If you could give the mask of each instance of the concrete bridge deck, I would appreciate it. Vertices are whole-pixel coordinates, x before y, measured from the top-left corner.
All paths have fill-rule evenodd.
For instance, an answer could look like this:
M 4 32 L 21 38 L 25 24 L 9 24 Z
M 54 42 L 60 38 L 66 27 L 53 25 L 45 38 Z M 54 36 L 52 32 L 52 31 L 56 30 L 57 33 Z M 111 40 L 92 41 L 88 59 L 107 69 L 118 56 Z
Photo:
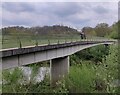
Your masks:
M 78 42 L 73 42 L 58 44 L 45 45 L 33 46 L 28 46 L 21 48 L 16 48 L 4 49 L 0 50 L 1 53 L 2 51 L 2 56 L 0 56 L 0 57 L 4 58 L 2 57 L 6 57 L 11 56 L 24 54 L 29 53 L 41 51 L 49 50 L 61 48 L 74 46 L 81 45 L 96 44 L 105 43 L 103 44 L 110 42 L 108 43 L 114 42 L 116 41 L 76 41 Z

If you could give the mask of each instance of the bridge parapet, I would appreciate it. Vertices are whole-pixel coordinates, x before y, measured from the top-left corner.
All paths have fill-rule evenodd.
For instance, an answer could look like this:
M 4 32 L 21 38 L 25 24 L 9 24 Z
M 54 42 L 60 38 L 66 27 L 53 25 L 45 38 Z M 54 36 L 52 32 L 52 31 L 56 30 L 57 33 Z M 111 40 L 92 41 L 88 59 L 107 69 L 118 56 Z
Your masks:
M 2 52 L 2 57 L 1 55 L 2 58 L 5 57 L 19 55 L 30 53 L 36 52 L 40 51 L 38 52 L 43 51 L 44 51 L 48 50 L 61 48 L 74 46 L 79 45 L 95 44 L 98 43 L 106 43 L 111 42 L 109 43 L 114 42 L 116 42 L 112 40 L 106 41 L 89 41 L 85 40 L 87 41 L 82 41 L 72 42 L 57 44 L 43 45 L 44 46 L 39 45 L 41 46 L 37 45 L 39 46 L 32 46 L 20 48 L 14 48 L 8 49 L 4 49 L 0 52 Z

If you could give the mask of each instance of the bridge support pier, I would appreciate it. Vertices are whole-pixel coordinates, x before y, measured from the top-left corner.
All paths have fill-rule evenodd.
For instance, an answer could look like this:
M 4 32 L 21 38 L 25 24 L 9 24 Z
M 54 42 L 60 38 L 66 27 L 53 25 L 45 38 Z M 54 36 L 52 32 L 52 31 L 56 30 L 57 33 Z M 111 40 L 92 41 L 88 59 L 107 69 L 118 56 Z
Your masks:
M 55 86 L 57 81 L 61 79 L 67 74 L 68 74 L 69 70 L 69 56 L 65 56 L 67 57 L 64 57 L 53 59 L 50 61 L 50 67 L 51 71 L 50 74 L 51 72 L 50 76 L 51 86 Z

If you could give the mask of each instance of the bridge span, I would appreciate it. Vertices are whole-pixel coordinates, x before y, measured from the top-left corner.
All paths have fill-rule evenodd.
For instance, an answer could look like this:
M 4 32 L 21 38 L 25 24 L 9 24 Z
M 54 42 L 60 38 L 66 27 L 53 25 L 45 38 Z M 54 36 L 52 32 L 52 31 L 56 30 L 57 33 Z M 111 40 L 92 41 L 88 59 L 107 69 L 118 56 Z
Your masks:
M 69 72 L 69 55 L 71 55 L 75 53 L 84 49 L 99 45 L 103 44 L 106 45 L 113 44 L 117 41 L 107 40 L 109 41 L 81 41 L 73 42 L 58 44 L 44 45 L 36 46 L 32 46 L 20 48 L 5 49 L 1 50 L 2 54 L 1 59 L 2 57 L 2 69 L 6 69 L 16 67 L 22 66 L 35 63 L 44 61 L 49 60 L 50 60 L 51 79 L 51 83 L 53 84 L 58 80 L 62 78 L 63 76 Z

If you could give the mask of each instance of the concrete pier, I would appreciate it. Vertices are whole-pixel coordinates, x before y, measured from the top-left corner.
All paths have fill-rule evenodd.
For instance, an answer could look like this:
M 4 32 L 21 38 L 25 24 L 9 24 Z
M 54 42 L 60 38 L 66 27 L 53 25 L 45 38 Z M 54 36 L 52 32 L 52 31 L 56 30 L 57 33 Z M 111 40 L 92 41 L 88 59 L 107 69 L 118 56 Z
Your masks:
M 56 85 L 56 82 L 61 79 L 67 74 L 68 74 L 69 70 L 69 56 L 67 56 L 63 57 L 54 59 L 51 60 L 50 63 L 51 75 L 50 73 L 51 84 L 52 86 Z

